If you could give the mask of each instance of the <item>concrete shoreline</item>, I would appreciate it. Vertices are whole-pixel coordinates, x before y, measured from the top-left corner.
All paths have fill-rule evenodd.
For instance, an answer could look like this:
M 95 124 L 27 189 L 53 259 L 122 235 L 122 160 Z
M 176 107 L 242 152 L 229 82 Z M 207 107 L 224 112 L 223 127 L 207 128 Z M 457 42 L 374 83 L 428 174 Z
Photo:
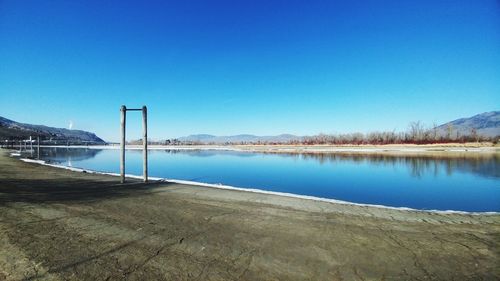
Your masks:
M 81 173 L 19 161 L 8 156 L 5 150 L 0 151 L 0 279 L 13 280 L 27 279 L 64 280 L 126 279 L 135 280 L 153 279 L 160 280 L 302 280 L 306 279 L 323 280 L 412 280 L 425 279 L 448 280 L 494 280 L 500 278 L 500 271 L 497 266 L 500 260 L 500 215 L 481 215 L 423 212 L 377 208 L 308 200 L 274 195 L 170 183 L 155 183 L 146 185 L 134 180 L 125 185 L 118 184 L 115 177 L 96 174 Z

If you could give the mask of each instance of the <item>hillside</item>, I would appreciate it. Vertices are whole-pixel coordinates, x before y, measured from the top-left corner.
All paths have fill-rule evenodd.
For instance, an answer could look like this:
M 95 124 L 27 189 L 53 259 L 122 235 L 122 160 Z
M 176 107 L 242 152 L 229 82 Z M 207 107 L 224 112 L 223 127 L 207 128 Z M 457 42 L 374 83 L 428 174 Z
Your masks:
M 441 125 L 437 127 L 440 135 L 444 136 L 450 133 L 454 137 L 457 133 L 461 136 L 467 135 L 471 135 L 474 128 L 476 131 L 477 135 L 485 137 L 493 137 L 500 136 L 500 111 L 493 111 L 480 114 L 467 118 L 463 118 L 452 121 Z
M 26 139 L 31 136 L 35 138 L 39 136 L 44 140 L 50 140 L 62 142 L 69 141 L 73 142 L 90 143 L 101 144 L 106 142 L 93 133 L 80 130 L 70 130 L 62 128 L 57 128 L 40 125 L 36 125 L 21 123 L 1 117 L 0 118 L 0 140 L 5 140 Z

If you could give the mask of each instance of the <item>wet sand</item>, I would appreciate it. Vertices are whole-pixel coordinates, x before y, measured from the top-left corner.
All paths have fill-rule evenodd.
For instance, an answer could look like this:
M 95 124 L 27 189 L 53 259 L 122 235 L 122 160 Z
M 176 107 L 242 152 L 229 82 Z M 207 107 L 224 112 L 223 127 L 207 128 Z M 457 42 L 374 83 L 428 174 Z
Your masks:
M 147 185 L 131 179 L 124 185 L 119 185 L 117 177 L 75 172 L 20 161 L 8 156 L 8 151 L 0 150 L 0 280 L 260 280 L 500 280 L 500 215 L 482 215 L 435 213 L 387 209 L 312 201 L 303 199 L 169 183 L 152 183 Z

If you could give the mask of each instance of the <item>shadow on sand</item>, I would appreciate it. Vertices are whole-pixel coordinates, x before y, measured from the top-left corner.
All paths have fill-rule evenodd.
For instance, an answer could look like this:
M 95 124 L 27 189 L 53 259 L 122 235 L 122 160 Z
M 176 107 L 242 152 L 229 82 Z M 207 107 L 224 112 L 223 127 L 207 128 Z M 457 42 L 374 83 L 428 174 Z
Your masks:
M 52 203 L 73 201 L 82 202 L 91 202 L 119 197 L 134 196 L 138 196 L 147 193 L 149 189 L 160 185 L 164 186 L 170 184 L 163 182 L 154 182 L 146 184 L 138 181 L 131 181 L 124 184 L 108 181 L 99 181 L 80 178 L 43 179 L 0 179 L 0 205 L 17 202 L 34 203 Z

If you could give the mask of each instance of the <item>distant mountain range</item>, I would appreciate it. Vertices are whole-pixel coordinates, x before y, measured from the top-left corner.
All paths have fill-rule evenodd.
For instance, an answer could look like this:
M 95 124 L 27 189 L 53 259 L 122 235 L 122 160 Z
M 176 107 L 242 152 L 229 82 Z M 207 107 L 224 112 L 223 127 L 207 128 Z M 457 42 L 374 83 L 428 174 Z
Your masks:
M 64 141 L 88 143 L 101 144 L 106 142 L 93 133 L 80 130 L 72 130 L 61 128 L 57 128 L 40 125 L 35 125 L 16 122 L 15 121 L 0 117 L 0 140 L 9 139 L 28 139 L 31 135 L 34 139 L 38 136 L 45 140 Z
M 452 135 L 458 134 L 461 136 L 467 135 L 471 135 L 473 129 L 477 130 L 476 131 L 477 135 L 485 137 L 495 137 L 500 136 L 500 111 L 493 111 L 480 114 L 467 118 L 463 118 L 452 121 L 441 125 L 437 127 L 438 131 L 440 135 L 446 135 L 450 130 Z
M 231 143 L 239 143 L 243 142 L 248 143 L 267 142 L 271 142 L 284 143 L 296 140 L 300 140 L 304 137 L 288 134 L 283 134 L 275 136 L 259 136 L 247 134 L 234 135 L 230 136 L 218 136 L 206 134 L 196 134 L 184 137 L 178 138 L 179 141 L 184 142 L 214 143 L 216 144 Z
M 7 139 L 26 139 L 30 136 L 35 137 L 40 136 L 44 139 L 50 139 L 60 141 L 64 141 L 99 144 L 106 142 L 93 133 L 80 130 L 70 130 L 62 128 L 57 128 L 40 125 L 24 124 L 0 117 L 0 140 Z M 491 138 L 500 136 L 500 111 L 493 111 L 480 114 L 467 118 L 462 118 L 437 126 L 438 134 L 444 136 L 451 133 L 454 138 L 457 133 L 461 136 L 471 135 L 474 129 L 478 136 Z M 226 136 L 218 136 L 206 134 L 197 134 L 179 138 L 177 140 L 181 142 L 192 142 L 208 144 L 241 143 L 256 143 L 260 142 L 267 143 L 287 143 L 293 141 L 300 141 L 308 137 L 289 134 L 284 134 L 273 136 L 260 136 L 245 134 Z
M 500 136 L 500 111 L 493 111 L 480 114 L 467 118 L 462 118 L 441 125 L 436 127 L 439 135 L 445 136 L 450 130 L 453 137 L 458 133 L 460 136 L 471 135 L 474 128 L 478 136 L 487 137 L 495 137 Z M 178 138 L 178 140 L 182 142 L 195 142 L 207 144 L 208 143 L 222 144 L 227 143 L 248 143 L 267 142 L 286 143 L 292 141 L 298 141 L 303 140 L 306 136 L 299 136 L 288 134 L 283 134 L 275 136 L 260 136 L 245 134 L 226 136 L 218 136 L 207 134 L 196 134 Z

